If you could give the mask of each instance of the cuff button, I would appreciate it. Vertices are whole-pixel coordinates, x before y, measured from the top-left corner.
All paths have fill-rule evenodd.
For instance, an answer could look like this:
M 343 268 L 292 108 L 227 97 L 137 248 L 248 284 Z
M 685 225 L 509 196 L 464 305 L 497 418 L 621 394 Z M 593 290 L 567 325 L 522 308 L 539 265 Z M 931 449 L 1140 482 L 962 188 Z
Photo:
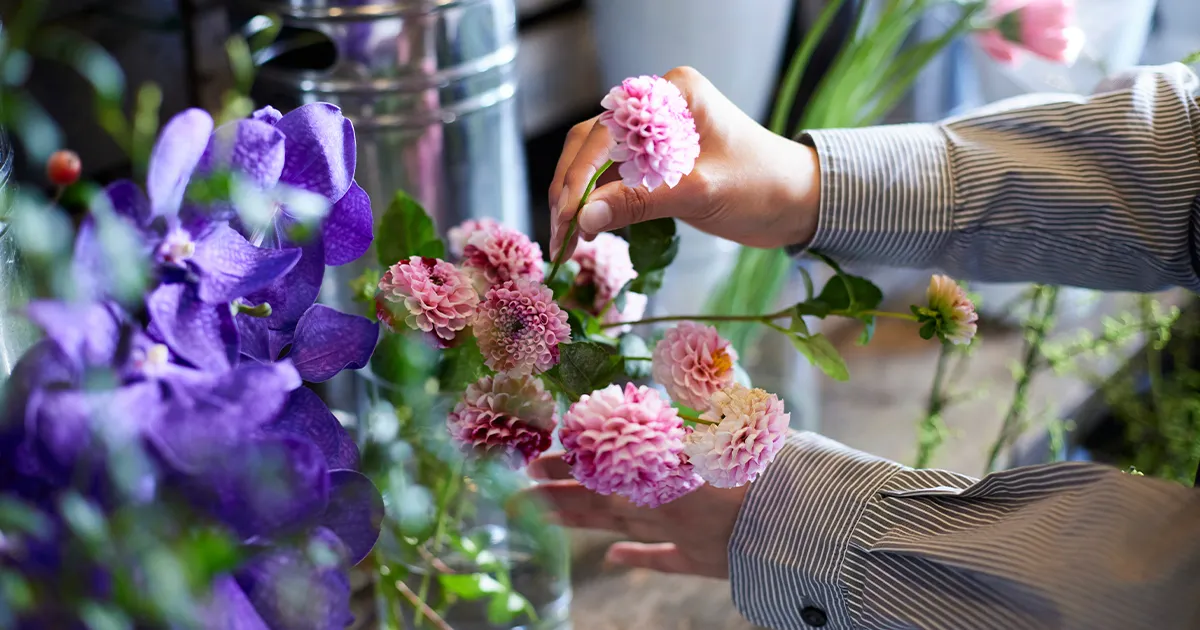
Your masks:
M 801 610 L 800 616 L 803 622 L 812 627 L 822 627 L 826 625 L 828 621 L 826 613 L 822 610 L 816 607 L 808 606 Z

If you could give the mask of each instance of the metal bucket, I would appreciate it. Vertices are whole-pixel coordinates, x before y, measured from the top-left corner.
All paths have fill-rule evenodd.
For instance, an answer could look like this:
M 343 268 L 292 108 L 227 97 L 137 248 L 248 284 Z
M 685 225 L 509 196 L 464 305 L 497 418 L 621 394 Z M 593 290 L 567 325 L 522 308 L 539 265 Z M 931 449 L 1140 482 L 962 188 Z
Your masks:
M 10 374 L 14 366 L 26 349 L 35 342 L 38 337 L 36 330 L 17 310 L 30 299 L 31 291 L 27 269 L 21 260 L 14 236 L 8 233 L 9 224 L 4 220 L 9 207 L 3 205 L 0 209 L 0 384 Z M 13 162 L 13 149 L 6 135 L 0 132 L 0 204 L 8 204 Z
M 255 94 L 257 101 L 283 110 L 317 100 L 338 105 L 355 126 L 358 146 L 357 181 L 371 195 L 377 214 L 385 208 L 396 190 L 403 190 L 424 204 L 442 233 L 467 218 L 492 217 L 524 232 L 530 228 L 524 148 L 515 96 L 517 37 L 514 0 L 259 0 L 249 3 L 255 10 L 281 15 L 286 29 L 278 41 L 258 55 L 259 73 Z

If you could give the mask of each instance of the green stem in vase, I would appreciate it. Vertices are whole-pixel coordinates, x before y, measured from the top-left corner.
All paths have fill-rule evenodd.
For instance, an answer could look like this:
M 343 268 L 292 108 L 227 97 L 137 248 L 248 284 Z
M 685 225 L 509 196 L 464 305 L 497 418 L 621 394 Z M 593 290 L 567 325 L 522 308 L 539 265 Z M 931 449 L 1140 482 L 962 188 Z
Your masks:
M 431 559 L 426 562 L 426 570 L 423 576 L 416 597 L 421 602 L 426 602 L 433 575 L 436 569 L 433 562 L 441 548 L 442 539 L 445 532 L 448 503 L 461 478 L 461 474 L 447 479 L 438 499 L 434 530 L 432 537 Z M 415 616 L 414 625 L 417 629 L 422 626 L 425 615 Z
M 582 209 L 586 204 L 600 177 L 615 163 L 611 160 L 607 160 L 595 173 L 588 183 L 578 205 L 559 250 L 554 259 L 548 278 L 554 279 L 564 260 L 568 245 L 575 234 Z

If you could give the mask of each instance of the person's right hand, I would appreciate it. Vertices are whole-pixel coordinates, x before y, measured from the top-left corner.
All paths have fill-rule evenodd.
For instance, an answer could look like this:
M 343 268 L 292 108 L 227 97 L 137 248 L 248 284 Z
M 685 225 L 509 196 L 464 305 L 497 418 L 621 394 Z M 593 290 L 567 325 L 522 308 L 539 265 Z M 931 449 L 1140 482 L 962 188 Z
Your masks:
M 664 217 L 679 218 L 701 230 L 749 246 L 769 248 L 809 242 L 816 231 L 819 171 L 815 150 L 770 132 L 740 110 L 696 70 L 684 67 L 669 71 L 664 77 L 678 87 L 688 102 L 700 136 L 700 155 L 692 172 L 673 189 L 662 185 L 651 192 L 621 185 L 614 166 L 607 171 L 581 213 L 576 237 L 591 238 L 601 232 L 619 229 L 631 224 Z M 608 130 L 594 119 L 576 125 L 568 136 L 549 191 L 552 214 L 551 256 L 557 254 L 589 180 L 608 159 L 613 142 Z M 576 246 L 572 237 L 567 254 Z

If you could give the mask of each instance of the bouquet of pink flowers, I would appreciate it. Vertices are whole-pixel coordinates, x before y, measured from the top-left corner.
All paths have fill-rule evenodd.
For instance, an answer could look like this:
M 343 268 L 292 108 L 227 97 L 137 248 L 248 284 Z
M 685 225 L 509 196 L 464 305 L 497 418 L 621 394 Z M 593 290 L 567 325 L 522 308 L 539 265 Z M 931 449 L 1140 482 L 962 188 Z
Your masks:
M 934 277 L 927 305 L 902 314 L 878 311 L 883 295 L 869 280 L 840 271 L 820 292 L 783 311 L 753 316 L 677 316 L 642 319 L 645 306 L 678 248 L 673 219 L 636 224 L 622 236 L 607 233 L 581 244 L 567 260 L 565 244 L 548 264 L 539 246 L 525 235 L 487 219 L 469 221 L 450 230 L 448 246 L 438 239 L 427 215 L 410 199 L 400 194 L 385 216 L 383 224 L 404 225 L 404 230 L 381 229 L 381 234 L 404 234 L 399 242 L 379 243 L 381 261 L 389 265 L 378 282 L 374 298 L 377 317 L 390 330 L 417 329 L 456 363 L 465 389 L 446 422 L 453 437 L 467 450 L 521 467 L 551 447 L 556 427 L 574 477 L 596 493 L 622 495 L 640 506 L 657 507 L 708 483 L 721 488 L 749 484 L 768 466 L 784 443 L 790 417 L 779 397 L 749 384 L 733 346 L 703 321 L 736 319 L 761 324 L 787 337 L 796 348 L 833 378 L 848 379 L 847 367 L 826 337 L 809 331 L 804 318 L 847 317 L 863 321 L 868 341 L 876 317 L 891 316 L 922 322 L 921 336 L 968 344 L 975 332 L 975 312 L 965 294 L 950 278 Z M 673 84 L 656 76 L 628 79 L 605 96 L 600 121 L 615 138 L 610 161 L 595 174 L 580 203 L 581 207 L 605 170 L 617 162 L 623 186 L 673 187 L 690 173 L 702 147 L 685 98 Z M 633 328 L 659 322 L 677 322 L 651 347 Z

